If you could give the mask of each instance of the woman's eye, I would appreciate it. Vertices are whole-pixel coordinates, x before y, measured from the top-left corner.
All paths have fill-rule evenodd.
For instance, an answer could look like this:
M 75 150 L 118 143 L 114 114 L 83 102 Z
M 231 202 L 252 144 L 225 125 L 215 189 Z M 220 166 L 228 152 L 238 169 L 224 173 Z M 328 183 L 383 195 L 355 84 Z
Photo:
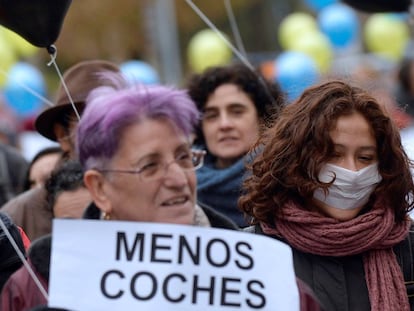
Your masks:
M 236 110 L 232 110 L 231 113 L 234 115 L 241 115 L 245 112 L 244 111 L 243 109 L 234 109 Z
M 203 120 L 211 120 L 217 118 L 218 114 L 214 112 L 205 112 L 203 115 Z
M 158 166 L 158 163 L 156 162 L 150 162 L 148 163 L 143 165 L 139 170 L 141 172 L 149 172 L 153 170 L 156 170 Z
M 179 155 L 178 154 L 177 161 L 179 161 L 191 160 L 191 154 L 190 152 L 187 152 L 183 153 Z
M 367 162 L 371 162 L 375 159 L 374 158 L 373 156 L 361 156 L 358 158 L 362 161 Z
M 330 156 L 330 158 L 340 158 L 342 155 L 341 154 L 337 152 L 333 152 Z

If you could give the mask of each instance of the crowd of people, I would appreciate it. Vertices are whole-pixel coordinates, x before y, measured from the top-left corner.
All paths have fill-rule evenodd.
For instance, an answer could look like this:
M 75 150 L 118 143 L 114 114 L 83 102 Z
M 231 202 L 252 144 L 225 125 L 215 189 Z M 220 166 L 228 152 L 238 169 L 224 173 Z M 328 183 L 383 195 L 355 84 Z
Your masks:
M 368 90 L 342 79 L 330 78 L 308 88 L 292 103 L 288 103 L 277 84 L 242 64 L 213 67 L 189 78 L 185 87 L 132 84 L 124 78 L 115 64 L 101 59 L 77 63 L 62 75 L 71 97 L 61 85 L 57 93 L 56 105 L 43 111 L 35 121 L 36 130 L 45 137 L 58 143 L 58 147 L 42 150 L 29 164 L 9 151 L 0 153 L 0 176 L 3 198 L 0 217 L 44 289 L 48 291 L 53 218 L 63 218 L 165 223 L 218 228 L 268 236 L 291 247 L 301 310 L 414 310 L 413 294 L 410 285 L 413 281 L 412 221 L 409 214 L 414 205 L 414 188 L 411 160 L 401 138 L 401 128 L 387 108 Z M 47 297 L 9 243 L 9 238 L 2 225 L 0 232 L 0 291 L 0 310 L 47 310 Z M 406 99 L 411 86 L 410 68 L 401 72 L 405 96 L 396 96 L 401 111 L 412 102 Z

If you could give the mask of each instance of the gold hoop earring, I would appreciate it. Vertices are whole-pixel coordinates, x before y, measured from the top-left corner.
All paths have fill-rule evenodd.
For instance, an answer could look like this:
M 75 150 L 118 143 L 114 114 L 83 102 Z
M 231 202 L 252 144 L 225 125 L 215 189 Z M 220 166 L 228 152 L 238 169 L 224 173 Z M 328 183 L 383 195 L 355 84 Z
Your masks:
M 103 212 L 102 219 L 106 220 L 110 220 L 111 218 L 110 213 Z

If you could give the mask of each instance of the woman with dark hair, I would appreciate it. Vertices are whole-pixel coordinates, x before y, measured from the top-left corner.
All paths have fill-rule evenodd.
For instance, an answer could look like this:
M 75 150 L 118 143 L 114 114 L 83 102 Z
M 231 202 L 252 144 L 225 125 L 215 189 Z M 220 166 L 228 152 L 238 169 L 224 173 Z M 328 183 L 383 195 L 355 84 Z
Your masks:
M 244 183 L 244 194 L 239 201 L 241 209 L 253 218 L 255 224 L 252 231 L 270 236 L 285 242 L 292 247 L 296 275 L 311 287 L 326 310 L 410 310 L 403 274 L 396 256 L 402 252 L 406 261 L 402 267 L 411 270 L 413 266 L 411 246 L 400 250 L 402 243 L 406 243 L 411 223 L 407 214 L 413 207 L 414 186 L 409 166 L 409 161 L 402 147 L 398 129 L 374 98 L 363 90 L 340 81 L 330 81 L 307 89 L 298 100 L 284 109 L 273 126 L 265 132 L 258 144 L 261 152 L 251 165 L 251 174 Z
M 202 115 L 201 121 L 196 132 L 195 145 L 207 151 L 204 166 L 197 171 L 197 195 L 199 203 L 209 205 L 229 217 L 241 227 L 246 226 L 248 222 L 237 207 L 237 201 L 240 195 L 241 185 L 245 173 L 246 155 L 258 137 L 263 127 L 271 121 L 283 104 L 283 96 L 278 86 L 268 81 L 260 74 L 241 64 L 213 67 L 198 75 L 191 77 L 188 84 L 188 91 Z
M 58 146 L 51 146 L 42 149 L 35 155 L 29 164 L 24 187 L 24 190 L 28 190 L 32 188 L 39 187 L 43 187 L 46 181 L 49 177 L 54 168 L 55 168 L 61 159 L 63 154 L 62 149 Z

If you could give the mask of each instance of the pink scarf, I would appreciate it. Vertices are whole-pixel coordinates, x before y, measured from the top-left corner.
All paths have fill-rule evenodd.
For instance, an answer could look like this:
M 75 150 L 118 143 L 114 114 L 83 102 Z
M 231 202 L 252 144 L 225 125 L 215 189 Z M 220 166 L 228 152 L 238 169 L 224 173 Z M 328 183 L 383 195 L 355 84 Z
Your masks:
M 324 216 L 316 212 L 311 212 L 303 209 L 293 203 L 287 203 L 283 210 L 283 217 L 275 218 L 275 228 L 264 223 L 260 223 L 264 233 L 283 237 L 292 247 L 304 252 L 324 256 L 335 256 L 339 257 L 364 253 L 363 255 L 365 275 L 372 310 L 395 311 L 393 310 L 409 311 L 410 309 L 402 272 L 392 248 L 395 245 L 404 240 L 408 233 L 411 222 L 408 218 L 403 224 L 395 224 L 393 210 L 377 203 L 371 211 L 350 220 L 341 222 L 335 219 Z

